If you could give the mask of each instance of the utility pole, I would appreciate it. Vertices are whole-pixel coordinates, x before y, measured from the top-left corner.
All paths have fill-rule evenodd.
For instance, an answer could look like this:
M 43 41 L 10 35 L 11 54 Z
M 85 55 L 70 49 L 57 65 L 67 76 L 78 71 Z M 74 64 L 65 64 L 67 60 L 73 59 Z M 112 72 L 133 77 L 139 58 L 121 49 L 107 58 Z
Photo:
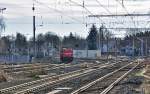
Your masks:
M 99 30 L 100 36 L 100 44 L 99 42 L 100 46 L 101 54 L 102 56 L 103 48 L 103 38 L 104 38 L 103 34 L 104 32 L 103 33 L 104 29 L 103 23 Z
M 145 43 L 146 41 L 145 46 L 146 44 L 145 49 L 145 56 L 149 55 L 148 54 L 148 47 L 147 42 L 147 38 L 146 36 Z
M 144 54 L 144 39 L 138 38 L 137 36 L 138 41 L 139 39 L 141 43 L 141 47 L 140 50 L 141 48 L 140 52 L 141 50 L 141 55 L 143 58 Z
M 106 38 L 107 44 L 107 59 L 108 61 L 109 52 L 108 49 L 109 51 L 108 47 L 109 45 L 108 44 L 109 38 L 107 34 Z
M 3 21 L 3 11 L 7 9 L 5 8 L 0 8 L 0 17 Z M 1 38 L 1 33 L 4 29 L 5 31 L 5 24 L 4 24 L 0 26 L 0 36 Z
M 33 14 L 33 37 L 34 49 L 34 59 L 36 56 L 36 46 L 35 33 L 36 28 L 35 25 L 35 15 L 34 10 L 35 12 L 34 1 L 33 3 L 33 8 L 32 6 Z
M 135 39 L 133 34 L 133 46 L 132 44 L 133 48 L 132 46 L 133 52 L 133 58 L 135 55 L 135 42 L 134 38 Z
M 99 28 L 98 35 L 98 51 L 100 51 L 100 55 L 101 57 L 101 53 L 100 42 L 100 30 Z
M 116 41 L 119 39 L 115 38 L 115 51 L 116 63 L 117 61 L 117 56 L 118 52 L 117 49 L 118 47 L 117 46 L 118 42 Z
M 122 0 L 122 5 L 124 8 L 124 0 Z
M 144 54 L 144 42 L 142 38 L 141 43 L 141 55 L 143 58 Z

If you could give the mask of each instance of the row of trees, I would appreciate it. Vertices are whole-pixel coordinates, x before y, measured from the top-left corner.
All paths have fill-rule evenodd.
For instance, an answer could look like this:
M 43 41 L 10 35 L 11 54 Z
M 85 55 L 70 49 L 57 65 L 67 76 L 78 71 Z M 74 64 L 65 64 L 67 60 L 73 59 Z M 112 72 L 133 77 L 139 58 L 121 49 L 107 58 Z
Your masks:
M 93 24 L 91 28 L 88 36 L 87 37 L 88 49 L 90 50 L 94 50 L 98 49 L 98 48 L 102 50 L 103 48 L 104 41 L 105 43 L 107 40 L 107 43 L 109 39 L 113 37 L 112 33 L 111 32 L 107 30 L 107 29 L 103 24 L 98 30 L 97 27 Z
M 134 34 L 130 35 L 127 35 L 122 41 L 121 45 L 123 46 L 127 45 L 132 46 L 134 41 L 135 48 L 136 46 L 138 49 L 141 45 L 141 40 L 143 40 L 144 44 L 145 45 L 150 46 L 150 31 L 146 31 L 144 32 L 140 32 L 133 35 Z
M 150 45 L 150 31 L 146 31 L 144 32 L 138 32 L 138 33 L 126 36 L 122 42 L 122 45 L 126 45 L 133 46 L 134 44 L 134 49 L 136 50 L 138 55 L 141 54 L 148 55 L 150 51 L 150 47 L 149 49 Z
M 132 39 L 134 37 L 139 37 L 144 38 L 148 37 L 146 38 L 150 37 L 150 31 L 147 31 L 143 32 L 139 32 L 135 34 L 128 35 L 124 38 L 127 39 Z
M 65 36 L 62 38 L 59 36 L 51 32 L 47 32 L 46 34 L 38 34 L 36 37 L 36 51 L 38 54 L 42 54 L 44 53 L 48 55 L 52 50 L 59 51 L 61 47 L 70 47 L 74 49 L 80 49 L 85 47 L 85 39 L 82 38 L 78 36 L 71 33 L 70 34 L 69 36 Z M 23 55 L 28 54 L 33 54 L 34 47 L 33 38 L 29 38 L 31 39 L 27 40 L 26 36 L 20 33 L 17 33 L 15 37 L 13 36 L 5 36 L 1 37 L 0 42 L 0 53 L 3 54 L 19 54 Z
M 33 38 L 32 38 L 28 40 L 27 40 L 26 36 L 22 35 L 24 34 L 18 33 L 17 32 L 16 37 L 12 36 L 7 36 L 1 37 L 1 53 L 13 53 L 24 54 L 28 54 L 29 52 L 33 52 L 34 47 Z M 53 46 L 53 48 L 58 48 L 60 40 L 59 36 L 56 35 L 50 32 L 49 32 L 45 34 L 38 34 L 36 38 L 36 44 L 37 52 L 41 52 L 39 51 L 43 49 L 48 49 L 48 47 Z
M 0 14 L 0 33 L 5 30 L 5 24 L 3 16 Z
M 103 45 L 107 46 L 106 48 L 108 52 L 112 47 L 112 51 L 118 51 L 116 52 L 120 51 L 120 53 L 122 48 L 125 49 L 130 50 L 130 48 L 134 47 L 135 53 L 133 54 L 138 55 L 142 54 L 142 50 L 144 55 L 145 55 L 149 54 L 150 48 L 149 49 L 150 45 L 150 31 L 138 32 L 137 32 L 134 34 L 129 34 L 122 39 L 118 38 L 115 38 L 111 32 L 107 30 L 107 29 L 103 24 L 98 30 L 94 24 L 90 30 L 89 34 L 87 38 L 88 48 L 90 50 L 95 50 L 99 48 L 103 53 Z M 111 45 L 111 46 L 110 48 L 109 46 Z
M 42 34 L 42 33 L 37 35 L 36 38 L 36 49 L 37 53 L 46 53 L 50 50 L 54 49 L 58 51 L 63 47 L 68 47 L 70 48 L 83 50 L 84 49 L 95 50 L 101 47 L 104 42 L 105 41 L 112 37 L 112 34 L 102 25 L 99 29 L 99 31 L 95 25 L 91 25 L 93 26 L 91 27 L 88 35 L 86 39 L 84 38 L 82 38 L 75 34 L 71 33 L 70 34 L 69 36 L 65 36 L 62 38 L 59 36 L 51 32 L 45 33 L 47 34 Z M 33 38 L 29 38 L 31 39 L 27 40 L 26 36 L 20 33 L 17 33 L 15 37 L 13 36 L 5 36 L 1 37 L 0 47 L 1 51 L 1 53 L 6 54 L 25 54 L 29 54 L 33 53 L 34 47 Z
M 91 26 L 88 36 L 85 38 L 80 37 L 77 35 L 72 33 L 71 32 L 69 36 L 65 36 L 62 38 L 59 36 L 51 32 L 47 32 L 46 34 L 38 34 L 36 37 L 36 50 L 38 54 L 44 54 L 48 55 L 50 54 L 52 50 L 58 51 L 63 47 L 68 47 L 70 48 L 83 50 L 84 49 L 94 50 L 101 49 L 102 52 L 103 48 L 103 45 L 107 45 L 107 50 L 109 44 L 113 45 L 110 43 L 110 39 L 112 42 L 112 40 L 116 41 L 117 39 L 118 48 L 124 47 L 131 44 L 132 46 L 132 41 L 134 37 L 139 37 L 145 40 L 147 39 L 147 45 L 150 46 L 149 39 L 150 33 L 149 31 L 137 33 L 135 35 L 131 35 L 127 36 L 122 40 L 120 39 L 114 38 L 113 34 L 109 31 L 107 29 L 104 25 L 101 25 L 100 28 L 98 28 L 94 25 Z M 5 36 L 1 37 L 0 44 L 0 53 L 3 54 L 33 54 L 34 47 L 33 38 L 29 38 L 31 39 L 27 40 L 26 36 L 20 33 L 17 33 L 15 37 L 13 36 Z M 135 42 L 140 46 L 138 42 L 140 41 Z M 116 45 L 115 41 L 113 44 Z M 113 46 L 112 47 L 113 49 Z

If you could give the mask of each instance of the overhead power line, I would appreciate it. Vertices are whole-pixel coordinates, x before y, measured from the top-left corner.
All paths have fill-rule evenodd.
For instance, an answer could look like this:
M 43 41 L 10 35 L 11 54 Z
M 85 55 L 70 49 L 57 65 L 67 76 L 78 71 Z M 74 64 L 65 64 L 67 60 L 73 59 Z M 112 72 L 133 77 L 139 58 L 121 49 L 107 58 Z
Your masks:
M 102 5 L 100 1 L 99 0 L 95 0 L 100 6 L 106 10 L 109 14 L 113 15 L 114 14 L 110 12 L 109 9 L 108 9 Z M 118 20 L 117 17 L 116 19 Z
M 94 15 L 85 5 L 85 2 L 84 4 L 84 5 L 83 5 L 71 0 L 69 0 L 70 2 L 79 6 L 85 9 L 90 15 Z M 103 24 L 104 22 L 102 19 L 98 18 Z
M 42 2 L 40 2 L 36 0 L 34 0 L 35 2 L 36 3 L 50 9 L 51 10 L 52 10 L 60 14 L 62 14 L 71 19 L 75 21 L 80 22 L 82 23 L 83 22 L 75 18 L 65 14 L 60 10 L 50 7 L 46 4 Z
M 121 5 L 128 15 L 129 13 L 125 6 L 124 5 L 124 1 L 122 0 L 122 4 L 120 1 L 116 0 L 115 1 L 117 2 Z M 136 26 L 132 16 L 130 16 L 134 26 L 136 29 Z
M 127 30 L 150 30 L 150 28 L 129 28 L 119 27 L 121 28 L 115 27 L 117 28 L 106 28 L 109 29 L 119 29 L 124 30 L 122 29 Z
M 110 9 L 108 9 L 101 4 L 100 1 L 96 0 L 95 0 L 97 3 L 109 13 L 112 14 L 109 10 Z
M 121 16 L 125 17 L 130 16 L 128 17 L 135 16 L 150 16 L 150 14 L 113 14 L 111 15 L 89 15 L 89 17 L 121 17 Z

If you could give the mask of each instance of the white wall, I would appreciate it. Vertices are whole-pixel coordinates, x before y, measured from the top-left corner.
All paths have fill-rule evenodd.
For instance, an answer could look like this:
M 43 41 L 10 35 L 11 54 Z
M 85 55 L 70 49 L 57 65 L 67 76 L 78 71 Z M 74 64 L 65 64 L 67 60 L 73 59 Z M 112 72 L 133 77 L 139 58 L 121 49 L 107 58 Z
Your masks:
M 101 50 L 73 50 L 73 56 L 76 58 L 96 58 L 101 56 L 100 51 Z

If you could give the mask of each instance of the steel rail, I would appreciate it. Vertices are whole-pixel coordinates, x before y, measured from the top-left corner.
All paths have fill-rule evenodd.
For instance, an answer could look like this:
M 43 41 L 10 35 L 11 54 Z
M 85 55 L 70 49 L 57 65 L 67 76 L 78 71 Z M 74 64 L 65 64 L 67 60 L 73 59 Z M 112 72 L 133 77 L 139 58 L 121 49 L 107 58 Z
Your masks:
M 84 86 L 72 92 L 71 94 L 78 94 L 86 90 L 98 82 L 103 80 L 108 77 L 114 74 L 115 73 L 116 73 L 126 67 L 134 63 L 135 62 L 132 62 L 128 64 L 112 72 L 107 74 L 100 78 Z
M 37 91 L 42 88 L 46 87 L 52 84 L 54 84 L 60 82 L 64 80 L 68 80 L 73 78 L 77 78 L 81 76 L 87 75 L 97 70 L 98 69 L 104 68 L 110 66 L 115 65 L 113 64 L 117 64 L 115 63 L 112 64 L 103 66 L 99 65 L 101 66 L 96 66 L 89 68 L 81 70 L 78 71 L 74 73 L 74 72 L 68 75 L 60 77 L 53 81 L 39 85 L 32 88 L 27 89 L 16 93 L 14 94 L 26 94 L 27 92 L 27 94 L 31 92 Z M 95 67 L 97 67 L 99 68 L 91 69 Z
M 19 89 L 29 86 L 42 82 L 46 82 L 51 80 L 52 81 L 56 80 L 57 79 L 63 78 L 64 76 L 64 78 L 68 76 L 71 77 L 69 76 L 75 74 L 73 75 L 77 74 L 81 73 L 80 74 L 84 72 L 82 71 L 84 71 L 88 72 L 86 71 L 95 67 L 96 67 L 98 66 L 93 66 L 89 68 L 88 68 L 75 71 L 67 73 L 54 76 L 49 77 L 34 81 L 25 83 L 23 84 L 17 85 L 12 87 L 6 88 L 0 90 L 0 93 L 5 94 L 7 92 L 11 92 L 16 90 Z M 115 63 L 105 66 L 101 66 L 100 64 L 101 67 L 99 68 L 102 68 L 114 65 L 115 64 L 117 63 Z
M 46 70 L 46 71 L 53 70 L 60 68 L 65 68 L 77 66 L 81 66 L 87 64 L 85 63 L 81 64 L 77 64 L 73 65 L 65 65 L 67 64 L 63 65 L 61 64 L 59 67 L 58 65 L 53 67 L 53 68 L 47 69 Z M 23 69 L 18 72 L 28 72 L 41 69 L 46 68 L 52 67 L 51 65 L 46 65 L 48 66 L 43 66 L 39 67 L 41 66 L 33 67 L 33 69 L 29 68 L 28 69 L 28 70 L 24 68 L 25 69 Z M 14 70 L 9 70 L 13 72 L 11 73 L 16 73 L 18 71 Z M 21 68 L 20 67 L 20 69 L 21 69 Z
M 8 70 L 12 70 L 10 71 L 14 70 L 13 71 L 21 70 L 25 71 L 26 70 L 38 69 L 39 68 L 52 67 L 50 66 L 58 67 L 60 65 L 33 65 L 29 66 L 24 66 L 26 67 L 22 66 L 18 67 L 14 67 L 2 68 L 7 71 Z M 60 66 L 65 66 L 61 64 Z
M 115 85 L 121 81 L 123 79 L 136 68 L 140 63 L 138 63 L 138 64 L 124 74 L 120 77 L 114 82 L 110 85 L 103 91 L 99 94 L 107 94 L 114 86 L 115 88 Z

